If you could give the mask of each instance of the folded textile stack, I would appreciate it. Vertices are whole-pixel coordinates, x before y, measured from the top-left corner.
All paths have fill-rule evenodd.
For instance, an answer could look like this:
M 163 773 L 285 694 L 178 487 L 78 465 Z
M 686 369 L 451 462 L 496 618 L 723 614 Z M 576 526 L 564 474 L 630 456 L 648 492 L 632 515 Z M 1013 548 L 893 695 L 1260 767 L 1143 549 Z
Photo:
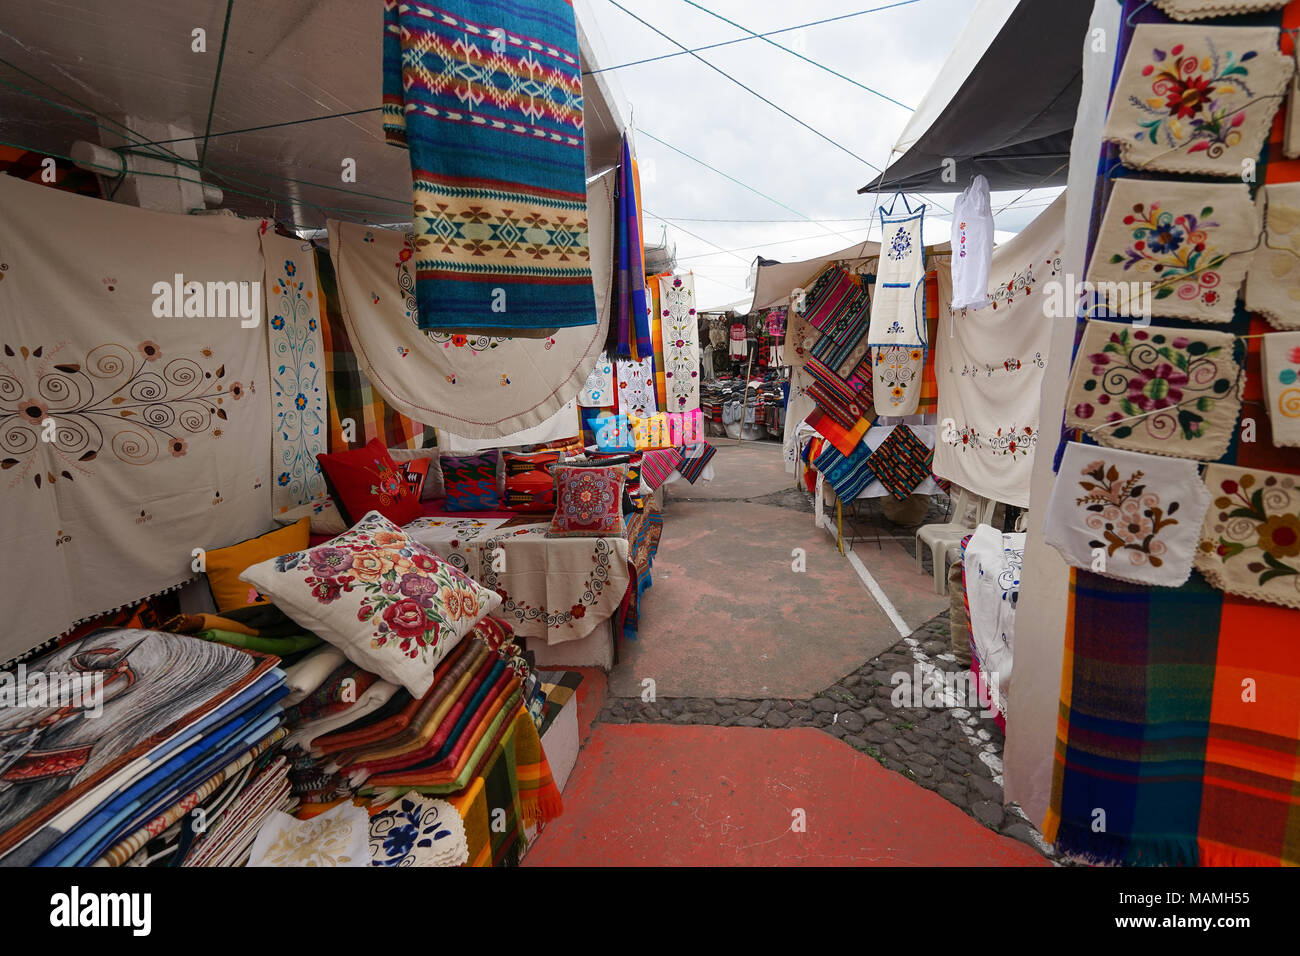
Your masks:
M 156 826 L 171 827 L 202 799 L 273 747 L 284 734 L 280 700 L 288 693 L 274 657 L 181 635 L 141 629 L 109 629 L 80 637 L 0 677 L 0 865 L 78 865 L 123 863 Z
M 418 827 L 419 820 L 436 813 L 431 796 L 450 802 L 463 816 L 470 861 L 501 863 L 512 859 L 524 827 L 556 817 L 563 807 L 523 694 L 529 668 L 507 624 L 488 616 L 438 664 L 430 689 L 418 698 L 396 687 L 363 706 L 362 701 L 384 682 L 344 664 L 336 666 L 319 685 L 291 706 L 291 791 L 304 802 L 297 816 L 309 819 L 330 813 L 357 794 L 367 799 L 371 813 L 392 811 L 402 819 L 374 826 Z M 505 829 L 476 826 L 480 790 L 508 814 Z M 371 848 L 374 859 L 390 859 L 390 838 Z M 339 708 L 343 688 L 348 688 L 352 701 Z M 321 670 L 310 657 L 299 668 Z M 438 865 L 387 862 L 382 865 Z

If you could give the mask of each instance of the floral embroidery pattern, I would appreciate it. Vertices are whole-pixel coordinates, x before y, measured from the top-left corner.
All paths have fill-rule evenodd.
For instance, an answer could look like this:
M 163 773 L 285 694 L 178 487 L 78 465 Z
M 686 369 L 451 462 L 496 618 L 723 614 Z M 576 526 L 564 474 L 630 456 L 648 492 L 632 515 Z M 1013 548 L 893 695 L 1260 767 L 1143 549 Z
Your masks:
M 1182 300 L 1199 299 L 1202 304 L 1211 307 L 1218 305 L 1222 294 L 1218 288 L 1223 279 L 1218 269 L 1230 256 L 1212 248 L 1208 231 L 1221 225 L 1207 219 L 1213 212 L 1213 206 L 1204 206 L 1198 216 L 1191 213 L 1177 215 L 1162 209 L 1160 201 L 1147 204 L 1134 204 L 1133 213 L 1123 216 L 1123 225 L 1132 227 L 1132 243 L 1123 254 L 1114 253 L 1109 262 L 1122 265 L 1123 269 L 1157 274 L 1154 298 L 1160 300 L 1176 293 Z
M 404 238 L 403 246 L 394 265 L 396 272 L 396 290 L 402 302 L 406 316 L 419 330 L 419 316 L 415 280 L 407 264 L 414 254 L 414 235 L 408 232 Z M 512 337 L 507 337 L 443 332 L 432 330 L 421 330 L 429 340 L 446 348 L 467 348 L 473 354 L 489 351 L 497 348 L 504 343 L 512 341 Z
M 1223 333 L 1187 333 L 1156 327 L 1137 329 L 1117 323 L 1090 322 L 1076 361 L 1069 400 L 1074 404 L 1066 425 L 1088 428 L 1103 443 L 1130 439 L 1154 443 L 1150 450 L 1200 457 L 1218 457 L 1212 450 L 1225 444 L 1240 405 L 1236 390 L 1241 374 L 1242 345 Z M 1162 451 L 1166 441 L 1176 444 L 1180 451 Z
M 297 569 L 307 573 L 303 580 L 318 603 L 327 605 L 355 592 L 361 595 L 356 620 L 372 624 L 371 648 L 393 648 L 409 659 L 436 663 L 444 646 L 444 631 L 450 631 L 453 638 L 473 625 L 482 615 L 484 592 L 460 572 L 381 517 L 372 512 L 351 531 L 322 546 L 303 552 L 295 552 L 275 559 L 274 568 L 283 574 Z
M 910 236 L 905 228 L 900 227 L 890 242 L 890 248 L 888 254 L 890 258 L 896 261 L 900 261 L 908 255 L 912 249 L 912 242 Z
M 585 582 L 577 603 L 567 608 L 551 609 L 535 605 L 519 597 L 510 594 L 491 559 L 483 560 L 481 569 L 484 586 L 496 592 L 502 599 L 502 604 L 495 614 L 515 626 L 537 622 L 550 629 L 562 628 L 585 616 L 587 608 L 596 606 L 609 582 L 614 550 L 605 538 L 595 538 L 593 542 L 591 575 Z M 511 535 L 504 535 L 485 541 L 482 553 L 490 557 Z M 545 527 L 519 529 L 514 534 L 534 534 L 547 532 Z
M 883 346 L 874 348 L 874 368 L 873 391 L 878 411 L 883 414 L 910 414 L 906 409 L 914 408 L 918 398 L 913 396 L 914 387 L 920 384 L 924 361 L 924 349 L 918 347 L 896 346 Z
M 273 410 L 276 462 L 276 502 L 286 508 L 306 503 L 325 494 L 325 483 L 315 456 L 327 449 L 322 434 L 326 424 L 326 396 L 319 359 L 321 348 L 320 324 L 313 304 L 314 290 L 306 289 L 293 260 L 284 260 L 282 271 L 268 297 L 275 312 L 269 323 L 269 346 L 272 366 Z
M 1206 485 L 1215 496 L 1214 507 L 1206 519 L 1195 564 L 1212 582 L 1226 591 L 1300 608 L 1300 493 L 1294 475 L 1213 465 L 1206 471 Z
M 468 860 L 468 848 L 463 824 L 457 811 L 447 801 L 423 796 L 413 790 L 370 818 L 369 848 L 372 865 L 394 867 L 426 866 L 430 867 L 459 866 Z
M 958 448 L 964 452 L 968 449 L 988 449 L 993 454 L 1009 456 L 1013 458 L 1027 457 L 1036 447 L 1039 438 L 1031 426 L 1019 427 L 1013 425 L 1006 428 L 999 427 L 993 435 L 984 435 L 971 425 L 947 433 L 945 439 L 948 444 Z
M 1254 95 L 1246 83 L 1250 69 L 1243 65 L 1259 55 L 1252 49 L 1238 55 L 1231 50 L 1219 54 L 1212 39 L 1207 39 L 1208 56 L 1202 57 L 1190 52 L 1180 43 L 1167 50 L 1153 48 L 1149 62 L 1141 69 L 1141 75 L 1149 80 L 1151 96 L 1146 99 L 1131 94 L 1129 101 L 1139 112 L 1151 118 L 1140 122 L 1137 137 L 1172 149 L 1185 148 L 1189 153 L 1205 151 L 1209 157 L 1217 159 L 1242 139 L 1240 129 L 1246 118 L 1233 95 L 1242 94 L 1248 98 Z
M 699 362 L 698 325 L 694 301 L 693 277 L 674 276 L 671 282 L 663 284 L 662 334 L 666 368 L 667 402 L 670 411 L 689 411 L 699 406 Z
M 106 450 L 123 464 L 150 465 L 165 454 L 175 459 L 187 455 L 191 437 L 206 434 L 219 438 L 233 405 L 254 389 L 254 383 L 225 382 L 225 365 L 213 362 L 211 349 L 202 349 L 201 360 L 185 356 L 170 357 L 153 341 L 146 340 L 133 347 L 115 343 L 96 346 L 78 361 L 57 361 L 66 345 L 33 347 L 4 345 L 0 369 L 0 470 L 18 469 L 13 483 L 30 475 L 36 487 L 93 473 L 90 463 Z M 36 466 L 42 446 L 61 464 L 46 472 Z M 41 434 L 52 427 L 53 441 L 44 441 Z
M 1153 567 L 1161 567 L 1168 549 L 1164 541 L 1155 540 L 1163 528 L 1180 523 L 1171 517 L 1180 507 L 1178 501 L 1170 502 L 1166 510 L 1160 507 L 1160 496 L 1148 490 L 1142 480 L 1145 474 L 1139 469 L 1122 480 L 1118 467 L 1099 460 L 1089 464 L 1081 472 L 1088 480 L 1079 481 L 1079 485 L 1087 493 L 1075 502 L 1090 512 L 1084 521 L 1088 528 L 1101 533 L 1101 539 L 1088 541 L 1089 547 L 1106 549 L 1107 554 L 1112 557 L 1121 549 L 1131 551 L 1131 561 L 1139 566 L 1149 561 Z

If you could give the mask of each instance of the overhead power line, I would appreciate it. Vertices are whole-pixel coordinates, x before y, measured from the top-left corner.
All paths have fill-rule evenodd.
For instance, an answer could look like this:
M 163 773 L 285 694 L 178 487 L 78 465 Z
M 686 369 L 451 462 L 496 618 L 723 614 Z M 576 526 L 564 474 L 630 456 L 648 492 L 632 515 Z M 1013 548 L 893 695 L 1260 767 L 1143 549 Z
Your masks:
M 660 61 L 685 55 L 689 52 L 699 52 L 747 42 L 756 38 L 751 36 L 732 39 L 695 48 L 666 54 L 593 70 L 584 71 L 584 75 L 592 75 Z M 900 0 L 895 3 L 801 24 L 761 34 L 757 37 L 769 37 L 857 17 L 871 13 L 908 5 L 920 0 Z
M 906 105 L 891 97 L 806 56 L 793 49 L 781 45 L 763 35 L 758 34 L 746 27 L 715 12 L 692 0 L 683 0 L 686 4 L 749 34 L 752 39 L 762 39 L 766 43 L 803 61 L 817 68 L 904 109 L 914 112 L 914 108 Z

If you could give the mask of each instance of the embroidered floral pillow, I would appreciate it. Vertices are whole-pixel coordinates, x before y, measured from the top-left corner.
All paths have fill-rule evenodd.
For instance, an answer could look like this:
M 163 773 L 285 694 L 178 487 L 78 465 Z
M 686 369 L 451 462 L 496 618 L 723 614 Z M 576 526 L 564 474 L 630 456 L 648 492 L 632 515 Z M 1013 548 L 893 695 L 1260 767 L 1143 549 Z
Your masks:
M 374 509 L 400 526 L 420 516 L 419 487 L 412 489 L 399 465 L 393 460 L 383 442 L 373 438 L 365 447 L 335 453 L 321 453 L 317 457 L 328 484 L 331 495 L 345 522 L 354 524 L 359 517 Z
M 1293 61 L 1280 52 L 1278 28 L 1192 26 L 1161 24 L 1137 25 L 1113 97 L 1103 136 L 1119 145 L 1124 164 L 1132 168 L 1241 178 L 1244 160 L 1257 160 L 1293 70 Z
M 1107 207 L 1089 269 L 1088 280 L 1109 305 L 1112 315 L 1180 317 L 1202 322 L 1225 323 L 1231 321 L 1241 285 L 1252 265 L 1259 234 L 1259 215 L 1246 186 L 1129 179 L 1117 182 Z
M 1044 523 L 1044 540 L 1058 551 L 1069 565 L 1111 577 L 1143 584 L 1176 587 L 1187 582 L 1209 500 L 1195 462 L 1072 443 L 1067 444 Z
M 1289 607 L 1300 608 L 1300 492 L 1295 475 L 1214 464 L 1206 467 L 1205 484 L 1214 500 L 1203 527 L 1194 566 L 1216 587 L 1226 592 Z
M 1290 0 L 1154 0 L 1154 4 L 1173 20 L 1188 21 L 1212 17 L 1235 15 L 1258 11 L 1275 10 L 1285 6 Z
M 622 506 L 622 491 L 625 475 L 625 466 L 601 467 L 572 467 L 562 465 L 554 467 L 556 509 L 547 537 L 617 537 L 625 534 Z
M 415 541 L 392 522 L 373 510 L 351 529 L 321 546 L 271 559 L 248 568 L 239 578 L 252 585 L 302 626 L 343 651 L 353 663 L 407 689 L 415 698 L 424 694 L 432 683 L 435 667 L 458 642 L 501 603 L 501 596 L 483 587 Z
M 1212 460 L 1221 457 L 1228 448 L 1240 409 L 1239 384 L 1243 376 L 1244 348 L 1232 335 L 1219 332 L 1183 330 L 1159 327 L 1139 328 L 1120 323 L 1089 321 L 1076 357 L 1067 395 L 1065 427 L 1082 429 L 1103 445 L 1172 456 Z

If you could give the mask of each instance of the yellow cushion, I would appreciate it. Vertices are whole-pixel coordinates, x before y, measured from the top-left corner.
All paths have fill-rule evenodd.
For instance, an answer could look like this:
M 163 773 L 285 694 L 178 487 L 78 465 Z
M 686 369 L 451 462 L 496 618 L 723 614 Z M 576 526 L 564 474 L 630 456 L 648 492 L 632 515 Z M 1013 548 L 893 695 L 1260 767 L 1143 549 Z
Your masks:
M 205 558 L 207 579 L 219 613 L 256 604 L 269 603 L 267 599 L 258 594 L 245 582 L 239 580 L 239 576 L 249 567 L 273 558 L 309 548 L 310 518 L 304 517 L 295 523 L 225 548 L 208 551 Z

